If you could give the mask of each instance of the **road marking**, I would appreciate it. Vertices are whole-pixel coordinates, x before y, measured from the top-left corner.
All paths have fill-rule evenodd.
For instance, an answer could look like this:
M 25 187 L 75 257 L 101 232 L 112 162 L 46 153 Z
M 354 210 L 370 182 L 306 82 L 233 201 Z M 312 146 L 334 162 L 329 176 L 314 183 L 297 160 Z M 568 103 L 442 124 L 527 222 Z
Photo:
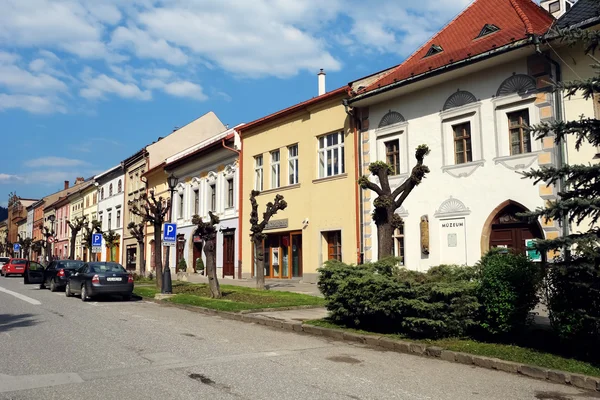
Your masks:
M 0 287 L 0 291 L 13 296 L 24 301 L 29 303 L 33 305 L 39 305 L 43 304 L 39 301 L 34 299 L 10 290 Z

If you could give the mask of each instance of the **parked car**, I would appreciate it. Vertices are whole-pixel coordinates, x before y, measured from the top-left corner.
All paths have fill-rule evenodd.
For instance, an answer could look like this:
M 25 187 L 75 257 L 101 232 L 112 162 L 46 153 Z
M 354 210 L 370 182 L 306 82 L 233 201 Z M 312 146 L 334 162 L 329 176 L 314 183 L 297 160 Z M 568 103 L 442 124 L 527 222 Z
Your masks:
M 45 269 L 32 268 L 31 263 L 28 266 L 24 278 L 24 284 L 39 284 L 41 289 L 49 287 L 52 292 L 65 288 L 69 276 L 78 270 L 84 265 L 84 261 L 72 260 L 59 260 L 51 262 Z
M 82 300 L 86 301 L 94 296 L 101 295 L 120 295 L 126 300 L 130 300 L 134 286 L 133 276 L 128 273 L 122 265 L 114 262 L 90 262 L 85 264 L 76 272 L 68 277 L 65 292 L 66 296 L 69 297 L 75 294 L 80 294 Z
M 0 272 L 0 276 L 1 275 L 6 277 L 10 275 L 24 275 L 28 260 L 20 258 L 10 258 L 6 264 L 2 265 Z
M 42 264 L 32 261 L 27 261 L 23 275 L 24 280 L 24 284 L 37 283 L 41 283 L 44 275 L 44 267 Z
M 0 257 L 0 269 L 4 264 L 9 263 L 7 262 L 11 259 L 8 257 Z

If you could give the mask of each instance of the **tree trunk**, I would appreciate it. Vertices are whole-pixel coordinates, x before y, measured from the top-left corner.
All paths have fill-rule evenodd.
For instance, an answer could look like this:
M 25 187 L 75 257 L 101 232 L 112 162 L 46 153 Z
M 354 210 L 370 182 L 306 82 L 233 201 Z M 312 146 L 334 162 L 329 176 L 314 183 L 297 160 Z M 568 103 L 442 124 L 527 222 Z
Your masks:
M 70 247 L 69 259 L 71 260 L 75 260 L 75 251 L 76 237 L 78 232 L 72 229 L 71 230 L 71 238 L 70 242 L 71 248 Z
M 265 260 L 263 249 L 261 245 L 255 241 L 254 242 L 255 268 L 256 282 L 256 289 L 261 290 L 265 290 L 265 282 L 264 269 L 265 271 L 264 258 Z
M 216 299 L 222 298 L 222 294 L 220 288 L 217 276 L 216 259 L 216 238 L 206 241 L 204 247 L 204 251 L 206 258 L 206 269 L 209 282 L 209 286 L 211 293 L 211 297 Z
M 141 277 L 142 276 L 145 276 L 146 269 L 145 268 L 145 260 L 144 243 L 145 242 L 142 241 L 138 242 L 140 255 L 139 259 L 140 264 L 139 268 Z
M 378 251 L 378 259 L 380 260 L 387 257 L 393 256 L 394 254 L 393 248 L 394 242 L 393 236 L 394 230 L 392 226 L 392 222 L 393 215 L 395 210 L 387 210 L 387 221 L 381 223 L 377 225 Z
M 157 288 L 162 289 L 162 250 L 161 231 L 162 227 L 159 223 L 158 225 L 154 225 L 154 232 L 155 254 L 155 261 Z

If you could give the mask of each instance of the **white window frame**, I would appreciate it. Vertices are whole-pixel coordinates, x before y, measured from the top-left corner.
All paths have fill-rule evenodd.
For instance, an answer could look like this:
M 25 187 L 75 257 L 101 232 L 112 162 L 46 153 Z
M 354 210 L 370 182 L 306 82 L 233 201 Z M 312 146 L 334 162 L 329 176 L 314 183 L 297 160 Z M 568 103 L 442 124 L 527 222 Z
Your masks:
M 404 229 L 406 228 L 404 225 L 402 232 L 401 234 L 399 229 L 394 229 L 393 236 L 394 244 L 393 249 L 395 258 L 396 257 L 401 257 L 401 256 L 398 251 L 398 242 L 401 241 L 402 243 L 402 247 L 404 252 L 404 256 L 401 258 L 400 265 L 403 266 L 405 265 L 406 255 L 406 245 L 405 234 Z
M 120 228 L 121 220 L 121 211 L 119 210 L 117 210 L 116 219 L 117 217 L 116 222 L 116 228 Z
M 399 146 L 399 167 L 400 169 L 396 175 L 391 175 L 389 178 L 394 185 L 400 183 L 395 180 L 402 180 L 407 177 L 409 170 L 409 166 L 408 162 L 409 158 L 408 133 L 408 122 L 402 122 L 376 129 L 375 128 L 376 152 L 377 160 L 387 162 L 387 153 L 385 143 L 395 140 L 398 140 Z
M 288 146 L 288 185 L 294 185 L 299 183 L 299 148 L 298 144 Z M 291 154 L 293 149 L 295 149 L 295 155 Z
M 270 172 L 270 178 L 271 189 L 276 189 L 281 187 L 281 151 L 278 149 L 270 152 L 270 157 L 271 157 L 270 161 L 271 165 Z
M 326 178 L 344 174 L 345 172 L 345 136 L 343 131 L 337 131 L 317 137 L 318 156 L 317 159 L 317 168 L 318 178 Z M 327 139 L 335 134 L 338 140 L 336 145 L 327 146 Z M 338 163 L 337 161 L 338 172 L 336 173 L 333 165 L 334 153 L 336 150 L 338 153 Z M 332 169 L 331 174 L 328 173 L 327 168 L 327 161 L 330 157 L 332 161 Z
M 264 187 L 264 172 L 263 168 L 264 164 L 264 159 L 262 154 L 254 157 L 255 167 L 255 190 L 259 191 L 263 191 Z
M 192 195 L 193 201 L 193 205 L 192 209 L 193 215 L 200 215 L 200 189 L 198 188 L 194 188 L 193 191 L 193 197 Z
M 494 105 L 496 125 L 496 153 L 497 163 L 506 160 L 516 160 L 524 158 L 530 158 L 542 150 L 542 145 L 541 141 L 530 137 L 531 145 L 531 152 L 511 156 L 510 149 L 508 114 L 512 112 L 527 109 L 529 114 L 529 124 L 532 126 L 540 123 L 539 107 L 535 104 L 536 96 L 535 94 L 524 96 L 513 94 L 512 95 L 504 96 L 495 100 Z
M 235 204 L 235 189 L 234 178 L 230 177 L 225 179 L 226 187 L 226 208 L 229 209 L 234 208 Z M 231 191 L 232 194 L 231 198 L 231 202 L 229 198 L 230 189 L 230 185 L 232 190 Z
M 214 181 L 210 183 L 209 182 L 208 189 L 208 211 L 215 213 L 217 212 L 217 183 L 218 182 Z M 214 199 L 214 205 L 213 202 L 213 197 Z

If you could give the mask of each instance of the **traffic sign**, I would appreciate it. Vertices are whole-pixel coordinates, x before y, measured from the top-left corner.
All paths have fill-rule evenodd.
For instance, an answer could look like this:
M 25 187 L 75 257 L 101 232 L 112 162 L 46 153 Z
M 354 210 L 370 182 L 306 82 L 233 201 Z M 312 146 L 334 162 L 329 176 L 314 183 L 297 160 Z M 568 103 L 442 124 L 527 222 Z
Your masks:
M 96 233 L 92 234 L 92 253 L 101 253 L 102 251 L 102 239 L 103 237 L 101 233 Z
M 174 223 L 166 223 L 164 224 L 163 233 L 163 246 L 175 246 L 176 244 L 177 229 L 177 225 Z
M 19 252 L 21 247 L 20 244 L 16 243 L 13 246 L 13 251 L 15 252 Z

